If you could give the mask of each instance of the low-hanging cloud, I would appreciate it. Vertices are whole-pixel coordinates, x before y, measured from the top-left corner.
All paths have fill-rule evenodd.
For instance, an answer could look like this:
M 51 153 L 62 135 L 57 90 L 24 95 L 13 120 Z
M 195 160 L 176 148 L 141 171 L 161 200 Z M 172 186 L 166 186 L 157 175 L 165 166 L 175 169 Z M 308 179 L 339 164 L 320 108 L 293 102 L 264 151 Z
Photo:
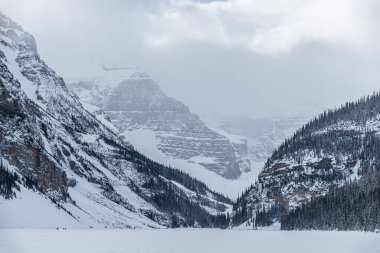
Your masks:
M 184 102 L 195 112 L 205 116 L 213 114 L 256 117 L 272 117 L 303 114 L 313 116 L 324 110 L 358 98 L 379 89 L 380 77 L 379 10 L 380 0 L 233 0 L 223 1 L 201 0 L 35 0 L 0 0 L 1 11 L 12 18 L 35 36 L 41 57 L 68 81 L 98 74 L 98 69 L 103 65 L 120 65 L 134 67 L 147 71 L 157 82 L 167 94 Z
M 149 14 L 153 30 L 147 37 L 147 41 L 151 46 L 158 47 L 167 45 L 184 40 L 190 40 L 216 44 L 228 47 L 242 47 L 254 52 L 263 53 L 287 53 L 302 43 L 313 42 L 318 42 L 359 49 L 368 49 L 373 42 L 376 29 L 373 20 L 373 8 L 376 1 L 366 0 L 276 0 L 269 1 L 261 0 L 235 0 L 204 2 L 192 0 L 171 0 L 164 3 L 159 12 Z

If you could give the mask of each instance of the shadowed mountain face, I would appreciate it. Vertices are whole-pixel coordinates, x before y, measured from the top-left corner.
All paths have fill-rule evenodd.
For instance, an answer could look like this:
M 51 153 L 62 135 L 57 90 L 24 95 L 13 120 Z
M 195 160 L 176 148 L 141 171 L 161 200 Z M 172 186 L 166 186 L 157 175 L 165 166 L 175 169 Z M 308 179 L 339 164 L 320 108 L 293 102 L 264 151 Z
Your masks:
M 70 85 L 78 95 L 86 103 L 90 103 L 103 109 L 113 123 L 127 138 L 137 132 L 141 133 L 144 131 L 153 132 L 154 138 L 148 143 L 144 143 L 145 138 L 134 138 L 134 144 L 138 148 L 147 144 L 155 147 L 155 152 L 169 158 L 188 162 L 188 166 L 195 164 L 201 165 L 200 169 L 207 169 L 228 179 L 236 179 L 244 172 L 250 169 L 249 161 L 244 157 L 247 152 L 246 143 L 234 143 L 224 136 L 211 130 L 199 119 L 198 115 L 191 113 L 188 107 L 181 102 L 165 95 L 158 85 L 145 73 L 139 72 L 134 72 L 129 77 L 122 81 L 105 80 L 101 82 L 82 81 L 82 82 Z M 99 92 L 104 86 L 109 87 L 107 93 Z M 147 152 L 147 154 L 160 161 L 156 154 Z M 100 100 L 95 97 L 102 97 Z
M 156 163 L 134 150 L 132 146 L 116 133 L 114 126 L 103 118 L 94 116 L 84 109 L 76 96 L 69 92 L 63 80 L 41 60 L 33 37 L 6 16 L 0 13 L 0 171 L 0 179 L 9 186 L 5 195 L 0 192 L 7 200 L 0 204 L 0 227 L 15 227 L 19 226 L 32 227 L 54 227 L 58 226 L 75 227 L 152 227 L 201 226 L 225 226 L 226 219 L 215 214 L 227 211 L 229 200 L 211 191 L 202 183 L 181 172 Z

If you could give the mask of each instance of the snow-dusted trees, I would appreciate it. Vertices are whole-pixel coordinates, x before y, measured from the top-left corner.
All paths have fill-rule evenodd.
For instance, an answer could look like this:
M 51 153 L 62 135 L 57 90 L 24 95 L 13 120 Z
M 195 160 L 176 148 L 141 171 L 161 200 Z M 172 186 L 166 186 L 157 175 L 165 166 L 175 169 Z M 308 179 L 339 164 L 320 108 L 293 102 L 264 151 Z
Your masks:
M 15 173 L 11 173 L 4 165 L 1 158 L 0 159 L 0 195 L 7 199 L 13 198 L 15 195 L 14 189 L 20 190 L 19 189 L 19 185 L 18 187 L 17 183 L 19 180 L 19 176 Z
M 112 140 L 104 139 L 105 142 L 115 147 L 120 159 L 124 159 L 131 162 L 136 170 L 143 175 L 144 181 L 142 185 L 143 189 L 149 191 L 151 194 L 144 194 L 141 190 L 137 192 L 140 196 L 149 202 L 154 204 L 160 211 L 171 214 L 169 227 L 190 227 L 194 226 L 201 227 L 211 227 L 226 228 L 230 219 L 222 212 L 226 211 L 226 206 L 220 203 L 232 204 L 232 201 L 226 197 L 211 190 L 202 182 L 179 170 L 158 163 L 145 156 L 133 148 L 126 148 Z M 173 182 L 179 184 L 196 193 L 197 199 L 190 198 L 184 191 Z M 213 215 L 206 211 L 201 205 L 207 206 L 214 205 L 215 209 L 220 210 L 221 214 Z M 159 219 L 153 213 L 147 213 L 146 216 L 153 220 Z M 213 199 L 219 201 L 219 205 L 209 199 L 200 195 L 211 195 Z M 109 195 L 114 194 L 112 188 L 109 188 Z
M 281 228 L 284 230 L 304 230 L 310 229 L 333 230 L 360 230 L 373 231 L 380 228 L 380 172 L 366 174 L 363 178 L 358 181 L 350 182 L 339 188 L 332 190 L 325 196 L 313 199 L 309 202 L 282 216 Z
M 272 155 L 267 161 L 256 183 L 249 188 L 238 200 L 234 207 L 233 223 L 240 224 L 255 215 L 258 225 L 265 225 L 271 218 L 279 220 L 284 214 L 284 229 L 305 229 L 310 228 L 335 229 L 373 229 L 374 226 L 378 226 L 378 219 L 374 212 L 379 213 L 379 208 L 371 204 L 375 199 L 377 195 L 375 187 L 370 191 L 362 191 L 360 196 L 354 191 L 355 187 L 364 188 L 353 183 L 344 186 L 352 190 L 336 189 L 336 187 L 349 182 L 355 176 L 367 178 L 377 173 L 380 167 L 380 137 L 379 133 L 380 121 L 380 93 L 376 92 L 371 96 L 364 97 L 355 102 L 348 103 L 337 109 L 327 111 L 317 117 L 306 124 L 274 151 Z M 273 203 L 278 199 L 282 200 L 284 211 L 289 209 L 288 202 L 295 196 L 300 200 L 296 204 L 304 203 L 310 197 L 323 195 L 331 189 L 335 189 L 328 195 L 320 199 L 314 199 L 309 203 L 288 214 L 276 207 L 263 210 L 257 210 L 262 204 L 263 199 L 269 203 Z M 352 222 L 345 225 L 342 218 L 350 215 Z M 338 215 L 334 218 L 327 218 L 322 215 Z M 345 213 L 342 217 L 339 210 Z M 308 219 L 315 223 L 307 223 Z M 333 219 L 340 219 L 334 223 Z M 376 181 L 379 187 L 380 181 Z M 349 200 L 351 195 L 353 200 Z M 319 223 L 319 219 L 324 219 Z

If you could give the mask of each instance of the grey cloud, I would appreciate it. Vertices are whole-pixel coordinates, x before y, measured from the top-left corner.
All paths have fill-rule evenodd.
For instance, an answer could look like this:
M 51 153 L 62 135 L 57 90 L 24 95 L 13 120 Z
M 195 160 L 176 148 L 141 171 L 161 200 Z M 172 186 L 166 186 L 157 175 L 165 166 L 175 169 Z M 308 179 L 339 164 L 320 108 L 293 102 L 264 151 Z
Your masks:
M 151 15 L 162 15 L 163 5 L 158 1 L 54 0 L 34 0 L 32 5 L 30 0 L 0 0 L 3 12 L 17 21 L 27 30 L 35 35 L 42 58 L 68 80 L 95 74 L 98 67 L 105 63 L 121 64 L 146 70 L 168 94 L 188 104 L 194 111 L 203 115 L 212 113 L 258 117 L 270 117 L 275 115 L 314 114 L 323 110 L 357 98 L 378 89 L 380 81 L 379 46 L 362 46 L 358 49 L 343 43 L 329 43 L 325 41 L 308 39 L 298 44 L 285 54 L 263 54 L 250 51 L 246 46 L 218 43 L 208 40 L 194 40 L 185 36 L 177 37 L 175 43 L 170 43 L 163 46 L 153 47 L 147 42 L 147 38 L 157 32 L 173 33 L 177 36 L 176 31 L 162 25 L 160 32 L 151 22 Z M 374 27 L 378 27 L 379 21 L 376 16 L 368 16 L 367 22 Z M 243 30 L 235 26 L 234 30 L 240 34 Z M 232 28 L 237 24 L 224 22 Z

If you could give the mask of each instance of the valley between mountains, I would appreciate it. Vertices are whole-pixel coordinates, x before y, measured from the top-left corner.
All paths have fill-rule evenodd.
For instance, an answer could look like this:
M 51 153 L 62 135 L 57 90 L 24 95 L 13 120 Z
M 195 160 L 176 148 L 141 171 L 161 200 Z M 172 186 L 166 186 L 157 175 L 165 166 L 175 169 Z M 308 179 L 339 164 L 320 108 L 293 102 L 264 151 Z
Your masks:
M 299 118 L 261 123 L 261 134 L 247 133 L 248 126 L 253 126 L 252 119 L 240 119 L 238 127 L 227 120 L 204 120 L 183 103 L 167 95 L 151 77 L 143 71 L 117 66 L 99 66 L 98 76 L 84 77 L 67 84 L 39 55 L 34 37 L 6 15 L 0 14 L 0 228 L 144 228 L 204 228 L 274 230 L 354 230 L 377 231 L 380 227 L 380 96 L 378 92 L 317 115 L 313 119 Z

